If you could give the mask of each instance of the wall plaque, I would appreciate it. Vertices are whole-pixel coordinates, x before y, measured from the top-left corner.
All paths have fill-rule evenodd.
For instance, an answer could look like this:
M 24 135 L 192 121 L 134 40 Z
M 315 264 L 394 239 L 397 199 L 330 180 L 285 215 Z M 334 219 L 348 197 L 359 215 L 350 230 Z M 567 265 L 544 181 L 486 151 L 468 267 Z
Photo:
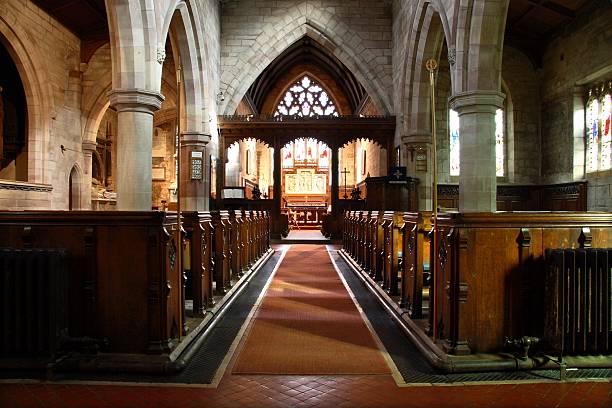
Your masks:
M 191 180 L 202 180 L 203 176 L 203 160 L 200 158 L 191 158 Z

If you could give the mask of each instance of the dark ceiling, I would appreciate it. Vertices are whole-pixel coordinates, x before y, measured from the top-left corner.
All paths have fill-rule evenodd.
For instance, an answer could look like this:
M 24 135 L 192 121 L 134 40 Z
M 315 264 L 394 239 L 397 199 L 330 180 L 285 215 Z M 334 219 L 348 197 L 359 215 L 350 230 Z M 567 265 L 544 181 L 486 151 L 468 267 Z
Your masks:
M 54 17 L 83 41 L 81 53 L 81 60 L 86 63 L 98 47 L 109 41 L 108 25 L 104 0 L 31 0 L 38 6 Z
M 562 35 L 564 31 L 597 8 L 610 6 L 609 0 L 510 0 L 506 23 L 505 44 L 518 48 L 526 53 L 532 60 L 537 67 L 541 67 L 542 55 L 550 41 L 558 35 Z

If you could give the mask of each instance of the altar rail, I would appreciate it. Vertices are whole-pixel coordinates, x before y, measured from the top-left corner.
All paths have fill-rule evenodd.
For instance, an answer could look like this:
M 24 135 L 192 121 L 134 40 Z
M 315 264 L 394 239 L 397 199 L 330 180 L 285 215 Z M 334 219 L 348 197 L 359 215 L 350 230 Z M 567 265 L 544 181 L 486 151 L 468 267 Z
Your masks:
M 437 266 L 436 280 L 431 283 L 429 302 L 425 302 L 429 260 L 433 255 L 428 240 L 431 214 L 367 211 L 351 211 L 344 214 L 343 237 L 343 252 L 388 294 L 387 300 L 394 302 L 413 319 L 421 321 L 420 325 L 430 336 L 436 324 L 436 342 L 449 354 L 495 353 L 504 350 L 506 337 L 515 338 L 526 336 L 544 337 L 545 310 L 560 301 L 544 297 L 545 279 L 545 250 L 560 248 L 609 248 L 612 244 L 612 213 L 553 213 L 547 212 L 442 214 L 439 218 L 435 262 Z M 557 350 L 544 340 L 540 346 L 544 350 Z M 429 313 L 435 300 L 436 315 Z M 610 316 L 610 305 L 606 304 L 607 311 L 601 315 Z
M 108 355 L 120 355 L 143 356 L 139 363 L 145 365 L 154 360 L 160 363 L 159 369 L 170 362 L 167 358 L 184 333 L 185 315 L 185 298 L 193 299 L 195 315 L 203 315 L 214 304 L 214 296 L 223 294 L 231 284 L 269 250 L 269 214 L 262 211 L 250 211 L 190 212 L 184 213 L 183 257 L 184 275 L 179 274 L 177 258 L 177 221 L 175 213 L 154 212 L 43 211 L 39 212 L 0 212 L 0 247 L 16 249 L 30 248 L 61 249 L 66 250 L 67 288 L 67 336 L 85 342 L 88 337 L 107 346 L 102 350 Z M 179 289 L 184 286 L 189 281 L 189 293 Z

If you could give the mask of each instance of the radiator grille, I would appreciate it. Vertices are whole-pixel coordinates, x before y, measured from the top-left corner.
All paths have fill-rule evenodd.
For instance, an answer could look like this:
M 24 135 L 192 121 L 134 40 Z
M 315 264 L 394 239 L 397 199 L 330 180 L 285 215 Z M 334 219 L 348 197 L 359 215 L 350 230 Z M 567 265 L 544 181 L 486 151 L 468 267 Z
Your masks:
M 0 333 L 0 357 L 10 357 L 15 358 L 52 356 L 56 350 L 61 333 L 67 331 L 67 286 L 66 251 L 56 249 L 0 249 Z
M 561 249 L 546 251 L 547 269 L 545 287 L 546 293 L 545 338 L 555 351 L 567 354 L 584 354 L 607 353 L 611 352 L 610 343 L 612 336 L 612 249 Z

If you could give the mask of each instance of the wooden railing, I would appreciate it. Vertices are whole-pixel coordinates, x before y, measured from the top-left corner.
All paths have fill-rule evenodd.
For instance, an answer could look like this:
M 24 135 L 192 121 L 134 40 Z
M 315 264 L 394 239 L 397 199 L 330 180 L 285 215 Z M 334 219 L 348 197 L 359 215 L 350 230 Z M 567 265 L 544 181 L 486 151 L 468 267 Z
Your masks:
M 267 212 L 237 211 L 183 212 L 183 273 L 179 273 L 176 213 L 153 212 L 46 211 L 42 212 L 0 212 L 0 247 L 17 249 L 24 248 L 65 249 L 68 274 L 68 336 L 72 338 L 90 338 L 99 340 L 107 345 L 103 351 L 112 355 L 130 354 L 143 356 L 147 364 L 155 360 L 151 355 L 168 356 L 185 334 L 185 299 L 193 300 L 193 315 L 201 316 L 245 273 L 269 250 L 269 216 Z
M 554 248 L 612 248 L 612 213 L 503 213 L 441 214 L 438 221 L 437 252 L 434 257 L 430 247 L 431 213 L 378 212 L 374 211 L 351 211 L 344 214 L 343 235 L 343 253 L 386 293 L 386 299 L 408 315 L 429 335 L 433 335 L 435 326 L 436 344 L 441 345 L 446 353 L 457 355 L 503 351 L 505 339 L 532 336 L 543 338 L 544 310 L 559 299 L 546 299 L 544 291 L 544 259 L 546 250 Z M 435 280 L 429 284 L 427 270 L 433 257 L 436 265 Z M 543 339 L 541 346 L 544 350 L 551 349 Z M 610 317 L 610 305 L 606 304 L 607 314 Z M 435 306 L 435 315 L 430 312 Z

